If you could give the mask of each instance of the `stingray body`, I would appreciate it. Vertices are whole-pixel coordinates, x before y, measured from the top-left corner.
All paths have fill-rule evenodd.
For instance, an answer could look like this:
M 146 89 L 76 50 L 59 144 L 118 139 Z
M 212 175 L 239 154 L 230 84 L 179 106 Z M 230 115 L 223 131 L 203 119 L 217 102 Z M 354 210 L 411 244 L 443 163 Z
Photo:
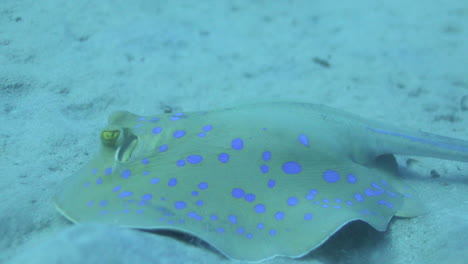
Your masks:
M 167 114 L 144 117 L 125 112 L 116 112 L 110 116 L 108 126 L 102 130 L 100 150 L 85 167 L 66 180 L 55 200 L 56 206 L 63 215 L 74 222 L 96 222 L 143 229 L 170 229 L 189 233 L 204 240 L 230 258 L 241 260 L 259 261 L 278 256 L 300 257 L 318 246 L 344 225 L 355 220 L 365 221 L 379 231 L 385 230 L 390 219 L 394 216 L 413 217 L 425 212 L 411 187 L 406 186 L 396 175 L 395 153 L 428 156 L 468 162 L 468 143 L 462 140 L 452 139 L 371 121 L 324 106 L 301 103 L 278 102 L 255 104 L 210 111 Z

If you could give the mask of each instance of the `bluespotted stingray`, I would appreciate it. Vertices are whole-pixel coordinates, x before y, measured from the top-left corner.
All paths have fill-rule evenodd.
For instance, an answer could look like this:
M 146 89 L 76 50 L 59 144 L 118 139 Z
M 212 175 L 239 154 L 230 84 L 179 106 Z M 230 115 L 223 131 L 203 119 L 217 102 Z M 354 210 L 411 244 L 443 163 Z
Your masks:
M 110 116 L 108 125 L 100 132 L 100 150 L 85 167 L 66 180 L 55 199 L 57 210 L 74 223 L 93 222 L 143 229 L 168 229 L 188 233 L 204 240 L 229 258 L 250 261 L 261 261 L 277 256 L 300 257 L 318 247 L 342 227 L 351 221 L 362 220 L 380 231 L 385 231 L 392 216 L 413 217 L 426 212 L 412 189 L 397 176 L 397 165 L 393 154 L 419 155 L 468 162 L 468 142 L 403 128 L 365 119 L 324 106 L 302 103 L 275 102 L 255 104 L 203 112 L 194 112 L 141 116 L 126 112 L 116 112 Z

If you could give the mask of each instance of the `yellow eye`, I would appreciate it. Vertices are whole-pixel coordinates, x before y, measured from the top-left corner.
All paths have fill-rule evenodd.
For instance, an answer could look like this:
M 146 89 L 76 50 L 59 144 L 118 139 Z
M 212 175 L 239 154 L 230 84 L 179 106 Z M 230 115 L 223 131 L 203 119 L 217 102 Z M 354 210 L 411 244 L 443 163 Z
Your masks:
M 116 144 L 118 137 L 119 139 L 120 131 L 118 130 L 103 130 L 101 133 L 101 140 L 103 144 L 110 145 L 115 145 L 115 142 Z

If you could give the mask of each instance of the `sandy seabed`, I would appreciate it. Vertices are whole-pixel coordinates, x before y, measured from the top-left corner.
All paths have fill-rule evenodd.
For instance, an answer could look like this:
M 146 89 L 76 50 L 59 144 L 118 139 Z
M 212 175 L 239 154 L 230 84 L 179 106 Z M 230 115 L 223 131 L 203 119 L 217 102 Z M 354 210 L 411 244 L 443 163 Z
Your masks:
M 304 1 L 154 1 L 146 0 L 128 1 L 2 0 L 0 4 L 0 167 L 3 172 L 0 178 L 0 263 L 226 263 L 231 262 L 195 240 L 178 240 L 171 236 L 158 235 L 100 225 L 72 225 L 55 210 L 51 199 L 63 180 L 84 165 L 97 148 L 99 131 L 112 111 L 124 109 L 143 115 L 154 115 L 170 108 L 176 111 L 198 111 L 266 99 L 298 100 L 325 104 L 367 117 L 468 140 L 468 2 L 459 0 L 437 1 Z M 265 263 L 444 263 L 459 264 L 468 263 L 468 167 L 466 163 L 420 158 L 414 167 L 406 167 L 407 157 L 399 157 L 404 179 L 417 190 L 430 211 L 427 215 L 410 219 L 393 219 L 387 232 L 379 233 L 362 224 L 350 225 L 317 250 L 298 260 L 276 258 Z M 430 177 L 433 169 L 440 177 Z

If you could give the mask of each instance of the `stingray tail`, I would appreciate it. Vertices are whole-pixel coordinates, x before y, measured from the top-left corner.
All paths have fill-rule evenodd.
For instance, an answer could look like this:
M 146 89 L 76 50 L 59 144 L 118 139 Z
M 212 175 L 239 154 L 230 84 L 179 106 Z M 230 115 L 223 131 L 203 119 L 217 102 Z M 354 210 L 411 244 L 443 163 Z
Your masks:
M 425 132 L 408 129 L 389 129 L 381 127 L 369 126 L 366 128 L 376 135 L 378 144 L 379 144 L 378 148 L 388 153 L 431 157 L 450 160 L 456 160 L 464 162 L 468 162 L 468 141 L 438 135 Z

